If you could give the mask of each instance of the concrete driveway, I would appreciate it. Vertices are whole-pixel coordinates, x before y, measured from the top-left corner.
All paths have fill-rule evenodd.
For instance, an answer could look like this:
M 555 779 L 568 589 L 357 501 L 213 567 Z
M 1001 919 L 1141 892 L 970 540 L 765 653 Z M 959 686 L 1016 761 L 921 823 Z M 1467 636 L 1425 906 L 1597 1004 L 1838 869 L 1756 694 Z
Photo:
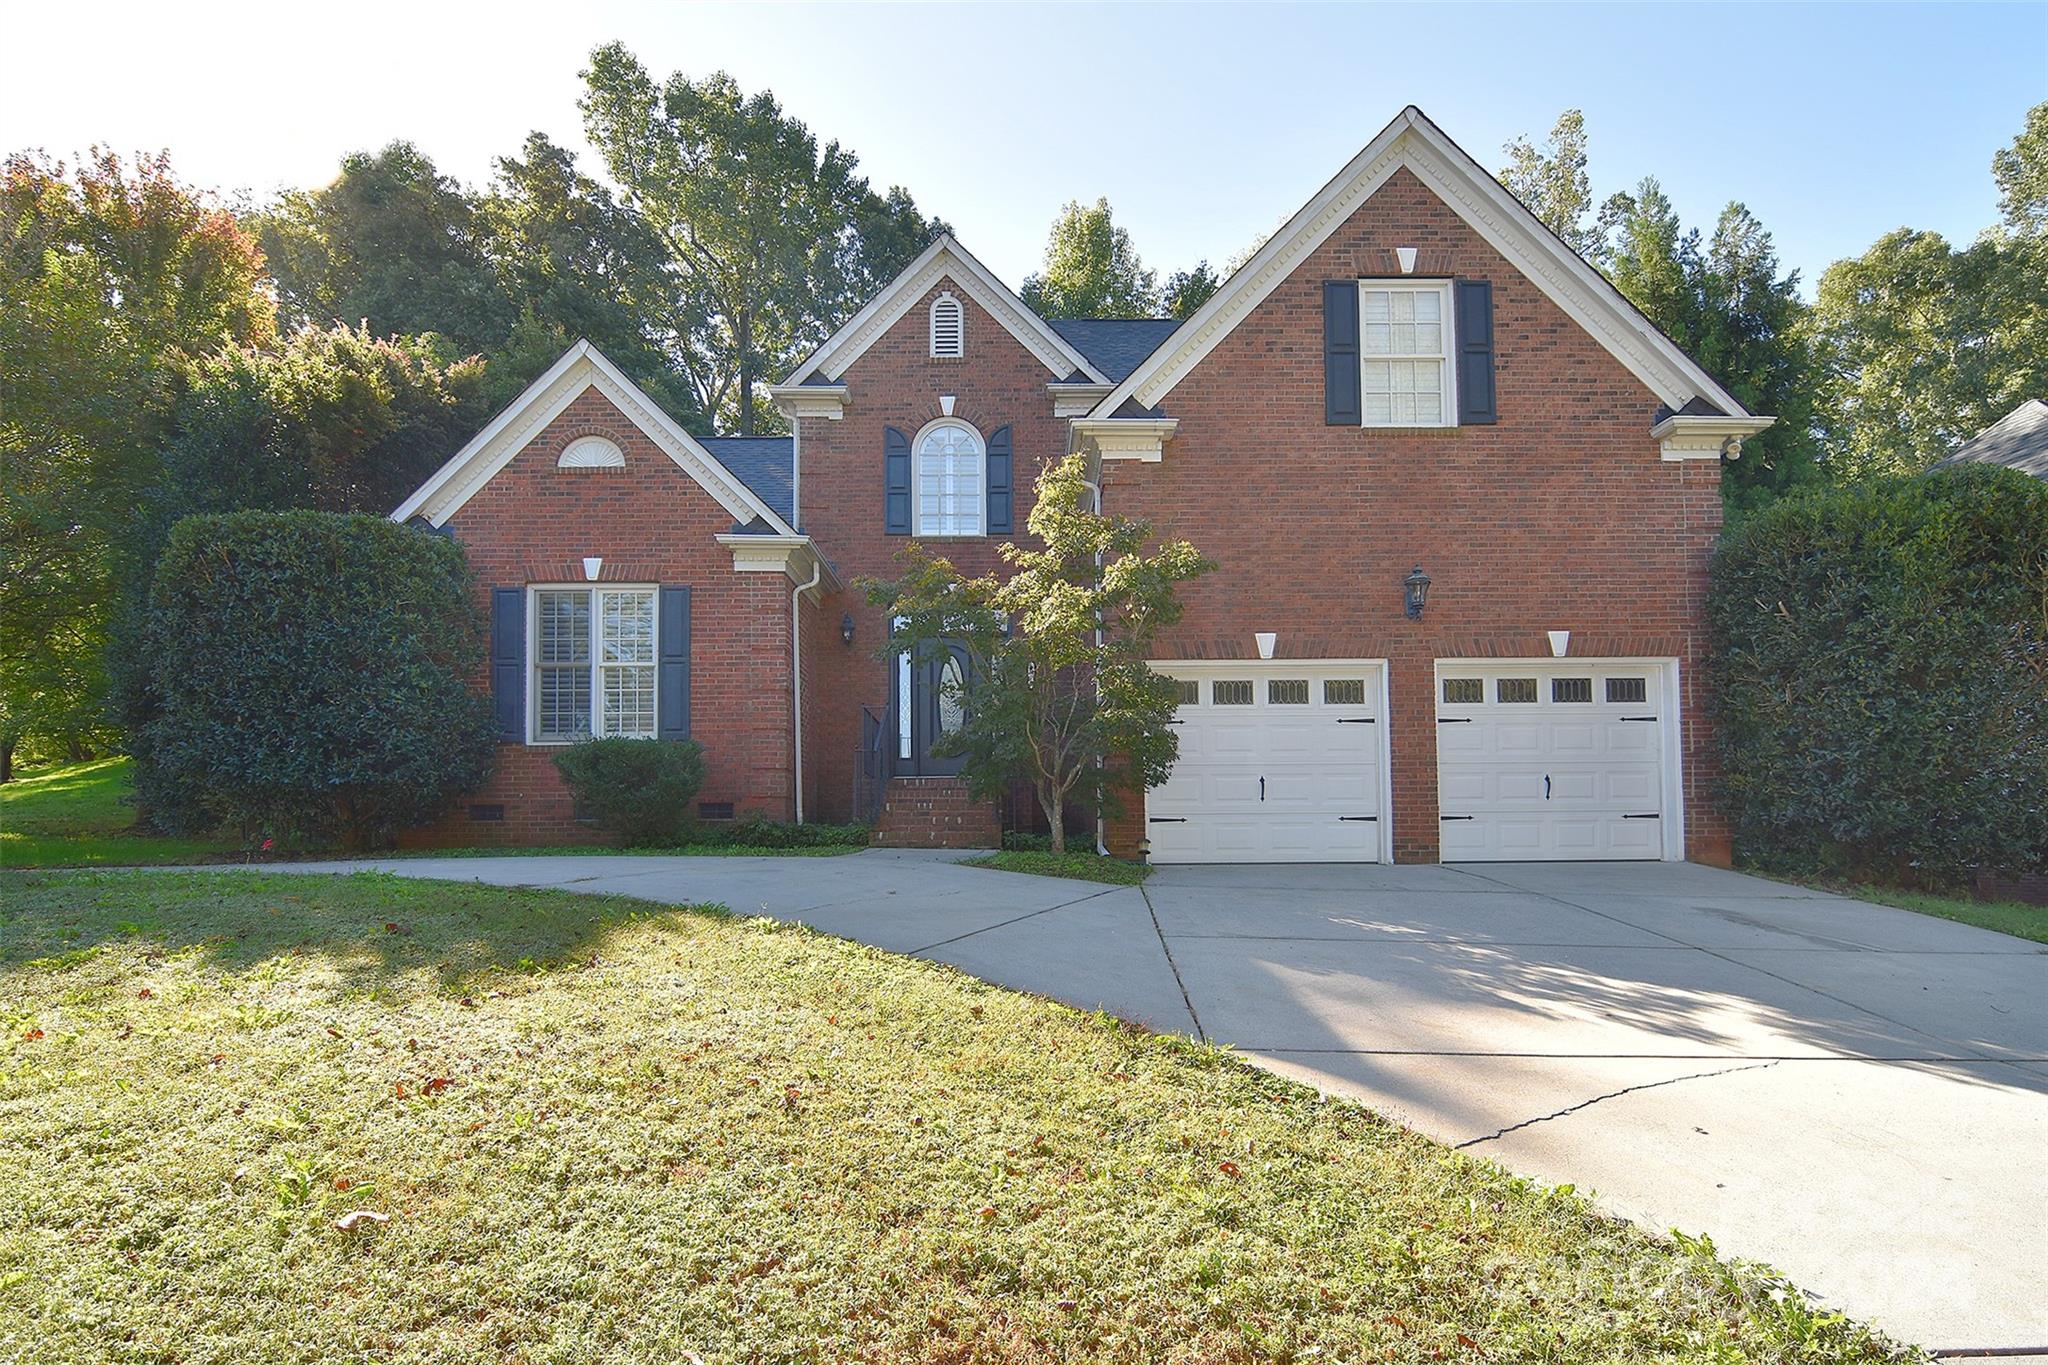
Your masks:
M 1768 1262 L 1851 1313 L 1932 1348 L 2048 1347 L 2048 948 L 2002 935 L 1702 866 L 1659 864 L 1163 868 L 1139 891 L 953 867 L 950 855 L 878 851 L 827 859 L 619 858 L 406 859 L 374 864 L 403 874 L 630 894 L 670 902 L 714 901 L 955 965 L 984 978 L 1234 1046 L 1267 1067 L 1368 1103 L 1441 1141 L 1545 1180 L 1595 1192 L 1606 1208 L 1652 1228 L 1709 1234 L 1724 1253 Z

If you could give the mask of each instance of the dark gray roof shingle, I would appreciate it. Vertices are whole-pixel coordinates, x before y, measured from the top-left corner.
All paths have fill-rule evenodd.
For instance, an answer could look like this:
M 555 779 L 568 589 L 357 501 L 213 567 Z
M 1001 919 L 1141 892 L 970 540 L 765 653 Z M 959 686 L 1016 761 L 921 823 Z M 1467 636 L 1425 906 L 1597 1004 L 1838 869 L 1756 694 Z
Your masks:
M 1130 375 L 1180 324 L 1178 320 L 1168 318 L 1144 319 L 1047 319 L 1048 325 L 1110 380 L 1118 383 Z
M 1973 462 L 2003 465 L 2040 478 L 2048 479 L 2048 402 L 2031 398 L 1975 437 L 1959 446 L 1944 464 Z
M 792 517 L 793 442 L 791 437 L 723 437 L 698 437 L 704 447 L 786 522 Z

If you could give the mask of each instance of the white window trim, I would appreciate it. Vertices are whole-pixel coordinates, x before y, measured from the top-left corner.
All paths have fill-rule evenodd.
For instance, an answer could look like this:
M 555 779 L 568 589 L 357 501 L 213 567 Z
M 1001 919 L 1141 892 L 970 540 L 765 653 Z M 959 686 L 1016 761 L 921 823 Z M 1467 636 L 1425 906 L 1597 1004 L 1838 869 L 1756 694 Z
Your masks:
M 945 416 L 928 423 L 917 432 L 911 443 L 911 515 L 912 537 L 921 540 L 987 539 L 988 505 L 987 437 L 978 427 L 956 416 Z M 940 428 L 958 428 L 971 434 L 980 449 L 981 469 L 976 531 L 922 531 L 922 475 L 923 445 L 929 435 Z
M 654 597 L 652 667 L 656 670 L 653 729 L 646 735 L 621 737 L 656 739 L 660 734 L 661 603 L 659 585 L 646 583 L 601 583 L 547 582 L 527 584 L 524 662 L 525 708 L 525 743 L 531 747 L 563 747 L 602 735 L 603 684 L 600 639 L 601 606 L 593 599 L 590 671 L 591 679 L 591 734 L 573 739 L 540 737 L 538 730 L 539 690 L 537 686 L 538 596 L 545 592 L 579 592 L 593 598 L 616 593 L 648 593 Z
M 1358 279 L 1358 308 L 1357 327 L 1359 367 L 1361 427 L 1374 430 L 1434 430 L 1458 427 L 1456 304 L 1454 281 L 1447 278 L 1396 276 Z M 1367 290 L 1390 290 L 1416 291 L 1431 290 L 1441 294 L 1441 306 L 1444 375 L 1442 421 L 1373 423 L 1365 418 L 1366 398 L 1363 367 L 1371 360 L 1417 360 L 1423 356 L 1373 357 L 1366 354 L 1364 302 Z
M 931 358 L 963 358 L 965 349 L 964 325 L 965 319 L 964 306 L 956 295 L 948 290 L 940 293 L 932 302 L 928 311 L 929 354 Z M 948 306 L 952 310 L 953 349 L 943 351 L 940 344 L 939 323 L 941 309 Z

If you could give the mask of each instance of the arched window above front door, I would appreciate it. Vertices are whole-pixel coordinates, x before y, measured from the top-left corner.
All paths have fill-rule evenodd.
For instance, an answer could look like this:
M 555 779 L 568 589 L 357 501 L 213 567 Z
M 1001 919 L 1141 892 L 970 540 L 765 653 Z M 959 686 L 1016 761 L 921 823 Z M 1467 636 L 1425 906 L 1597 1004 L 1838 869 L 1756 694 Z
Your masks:
M 979 536 L 985 533 L 986 497 L 986 446 L 980 434 L 966 423 L 948 419 L 931 424 L 920 433 L 914 449 L 915 533 L 924 536 Z

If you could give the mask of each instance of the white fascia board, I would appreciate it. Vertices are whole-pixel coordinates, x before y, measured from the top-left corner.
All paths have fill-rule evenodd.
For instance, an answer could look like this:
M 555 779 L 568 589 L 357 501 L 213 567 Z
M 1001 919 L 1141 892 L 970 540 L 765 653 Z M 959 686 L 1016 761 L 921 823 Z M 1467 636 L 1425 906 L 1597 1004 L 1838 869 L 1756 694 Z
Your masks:
M 1738 417 L 1674 414 L 1653 425 L 1649 434 L 1659 441 L 1661 458 L 1666 461 L 1718 459 L 1723 456 L 1725 446 L 1731 439 L 1735 445 L 1725 453 L 1729 459 L 1739 459 L 1741 442 L 1776 423 L 1775 417 Z
M 1130 399 L 1152 408 L 1399 169 L 1404 165 L 1670 407 L 1700 396 L 1733 413 L 1747 415 L 1740 404 L 1635 309 L 1606 279 L 1581 259 L 1417 109 L 1410 105 L 1369 143 L 1158 349 L 1094 408 L 1097 417 L 1113 412 Z
M 841 420 L 850 396 L 847 385 L 792 384 L 768 386 L 767 393 L 779 412 L 793 421 L 800 418 L 823 418 L 827 420 Z
M 790 389 L 819 374 L 835 381 L 942 279 L 958 285 L 1058 378 L 1080 371 L 1096 382 L 1109 382 L 1099 371 L 949 234 L 943 234 L 811 355 L 776 389 Z
M 1095 441 L 1101 460 L 1132 460 L 1153 463 L 1162 462 L 1164 444 L 1178 431 L 1178 418 L 1089 418 L 1076 420 L 1071 424 L 1075 435 Z
M 1046 387 L 1053 400 L 1055 417 L 1066 418 L 1085 416 L 1092 411 L 1101 398 L 1115 386 L 1107 381 L 1102 383 L 1058 382 L 1047 383 Z
M 762 519 L 779 534 L 796 534 L 785 521 L 587 340 L 580 340 L 391 515 L 400 523 L 422 514 L 438 529 L 522 451 L 530 441 L 586 390 L 594 387 L 739 522 Z
M 844 586 L 808 535 L 760 535 L 728 533 L 716 536 L 719 543 L 732 550 L 735 572 L 781 573 L 794 585 L 810 584 L 813 569 L 819 571 L 821 578 L 810 594 L 814 601 L 823 595 L 840 591 Z

